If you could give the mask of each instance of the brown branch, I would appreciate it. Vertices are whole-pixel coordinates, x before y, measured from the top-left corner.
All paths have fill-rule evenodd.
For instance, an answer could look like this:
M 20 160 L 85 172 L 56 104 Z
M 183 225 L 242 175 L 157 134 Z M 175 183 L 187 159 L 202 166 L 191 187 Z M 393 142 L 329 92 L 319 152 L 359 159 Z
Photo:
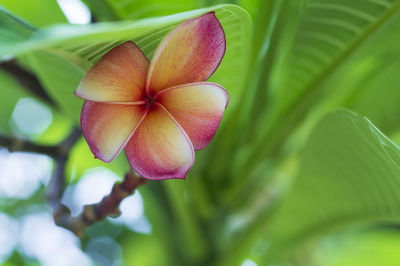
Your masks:
M 57 225 L 69 230 L 79 237 L 83 236 L 86 227 L 103 220 L 108 216 L 114 216 L 116 217 L 120 215 L 119 206 L 122 200 L 127 197 L 139 186 L 146 183 L 146 179 L 140 177 L 130 172 L 131 173 L 126 174 L 123 183 L 115 183 L 109 195 L 105 196 L 99 203 L 84 206 L 84 209 L 81 214 L 76 217 L 71 217 L 71 211 L 64 205 L 54 213 L 54 220 Z
M 0 68 L 6 71 L 16 79 L 23 87 L 27 89 L 36 96 L 52 106 L 56 106 L 55 102 L 51 99 L 42 86 L 36 76 L 27 71 L 18 65 L 14 59 L 9 61 L 3 62 L 0 64 Z
M 127 173 L 123 182 L 114 184 L 113 188 L 109 195 L 103 198 L 102 201 L 96 204 L 88 205 L 84 206 L 84 211 L 76 217 L 72 217 L 69 208 L 62 204 L 61 201 L 64 191 L 65 181 L 65 166 L 71 149 L 73 145 L 81 135 L 80 129 L 75 129 L 66 140 L 61 143 L 58 148 L 58 154 L 56 158 L 56 166 L 51 180 L 47 189 L 47 199 L 53 210 L 54 219 L 56 224 L 69 230 L 76 234 L 78 237 L 82 237 L 86 227 L 103 220 L 110 215 L 118 216 L 120 214 L 119 209 L 119 205 L 122 200 L 128 196 L 139 186 L 145 183 L 146 180 L 131 173 Z
M 81 135 L 81 130 L 75 127 L 71 133 L 64 141 L 57 145 L 45 145 L 37 144 L 28 140 L 21 139 L 14 136 L 0 136 L 0 146 L 6 148 L 12 152 L 18 151 L 39 153 L 41 154 L 45 154 L 51 157 L 56 158 L 60 156 L 67 157 L 70 150 L 75 143 Z
M 56 157 L 58 153 L 59 147 L 54 145 L 42 145 L 34 143 L 30 141 L 21 139 L 14 137 L 4 136 L 0 136 L 0 146 L 5 147 L 11 152 L 16 151 L 34 152 L 48 155 L 52 157 Z
M 54 158 L 55 160 L 55 169 L 53 173 L 52 178 L 48 187 L 47 194 L 47 199 L 54 209 L 58 208 L 63 192 L 64 188 L 64 183 L 65 165 L 69 155 L 70 151 L 75 143 L 81 137 L 81 132 L 79 128 L 74 128 L 69 136 L 63 141 L 58 145 L 42 145 L 34 143 L 30 141 L 17 138 L 16 137 L 0 136 L 0 146 L 5 147 L 11 152 L 16 151 L 33 152 L 38 153 L 45 154 Z
M 61 207 L 61 199 L 64 192 L 65 180 L 65 168 L 68 157 L 71 150 L 73 146 L 80 137 L 81 133 L 80 129 L 75 128 L 66 139 L 57 146 L 57 154 L 55 157 L 55 169 L 49 184 L 47 188 L 47 192 L 46 196 L 49 203 L 55 212 Z

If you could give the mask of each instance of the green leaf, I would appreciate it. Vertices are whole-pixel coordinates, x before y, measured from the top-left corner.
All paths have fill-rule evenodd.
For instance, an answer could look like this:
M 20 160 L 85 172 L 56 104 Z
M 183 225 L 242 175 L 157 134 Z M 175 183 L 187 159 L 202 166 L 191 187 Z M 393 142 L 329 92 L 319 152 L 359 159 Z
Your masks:
M 320 105 L 327 105 L 327 102 L 338 103 L 353 110 L 358 113 L 369 118 L 374 124 L 386 134 L 391 134 L 399 129 L 400 106 L 397 104 L 400 97 L 400 92 L 398 89 L 398 72 L 400 59 L 399 55 L 398 40 L 393 36 L 399 36 L 400 32 L 400 16 L 397 16 L 384 31 L 379 32 L 374 40 L 368 43 L 353 60 L 352 60 L 329 81 L 326 89 L 335 93 L 333 98 L 333 93 Z
M 398 40 L 393 36 L 399 36 L 400 32 L 400 16 L 396 16 L 383 30 L 378 32 L 374 38 L 359 49 L 356 55 L 344 65 L 323 85 L 326 96 L 314 103 L 312 110 L 313 112 L 312 116 L 318 118 L 328 110 L 339 105 L 353 110 L 361 115 L 368 117 L 376 126 L 386 134 L 393 135 L 399 128 L 400 106 L 397 104 L 400 94 L 398 87 L 399 49 L 397 44 Z
M 343 79 L 352 80 L 355 82 L 343 83 L 342 91 L 347 90 L 348 97 L 343 101 L 343 105 L 355 111 L 361 115 L 368 117 L 372 122 L 386 134 L 391 134 L 400 128 L 400 107 L 398 103 L 400 99 L 400 92 L 398 89 L 398 70 L 400 67 L 400 62 L 394 54 L 390 59 L 376 59 L 369 57 L 359 61 L 359 64 L 352 64 L 348 69 L 348 75 L 343 75 Z M 365 71 L 365 74 L 361 73 L 357 74 L 361 71 Z M 361 78 L 356 78 L 358 76 Z
M 106 0 L 83 0 L 83 1 L 89 8 L 92 14 L 92 16 L 97 22 L 106 21 L 113 21 L 118 20 L 117 16 L 112 9 L 108 4 Z
M 135 1 L 115 0 L 104 0 L 117 16 L 118 18 L 123 19 L 134 19 L 150 17 L 159 16 L 163 16 L 198 8 L 198 1 L 190 0 L 172 0 L 168 1 L 160 0 Z
M 188 184 L 184 184 L 178 180 L 169 180 L 163 183 L 168 199 L 170 202 L 171 206 L 174 206 L 172 213 L 174 216 L 177 227 L 180 228 L 180 232 L 176 232 L 176 236 L 179 240 L 179 242 L 184 243 L 181 248 L 186 257 L 199 260 L 207 254 L 207 244 L 205 236 L 200 229 L 201 228 L 199 222 L 196 218 L 189 202 L 182 201 L 182 198 L 185 192 L 187 193 L 187 188 Z M 196 249 L 191 248 L 196 245 Z
M 46 90 L 50 97 L 54 100 L 64 113 L 77 123 L 80 121 L 80 114 L 83 102 L 82 100 L 76 97 L 73 93 L 86 73 L 81 68 L 69 61 L 56 55 L 46 52 L 39 51 L 27 54 L 27 57 L 33 70 Z
M 147 57 L 151 57 L 158 44 L 168 31 L 183 21 L 214 10 L 224 29 L 227 41 L 227 49 L 223 61 L 210 80 L 220 84 L 226 88 L 230 95 L 230 104 L 227 113 L 239 102 L 245 77 L 245 73 L 241 70 L 247 67 L 247 55 L 249 51 L 250 17 L 242 8 L 232 5 L 220 5 L 214 7 L 187 12 L 159 18 L 146 19 L 133 22 L 129 21 L 111 23 L 103 23 L 96 25 L 63 25 L 50 27 L 39 31 L 29 40 L 13 46 L 8 46 L 0 50 L 0 56 L 6 54 L 21 54 L 37 49 L 45 49 L 53 55 L 43 53 L 35 55 L 38 74 L 49 93 L 69 114 L 73 115 L 78 105 L 72 98 L 73 93 L 84 73 L 80 68 L 86 70 L 105 53 L 114 46 L 127 40 L 132 40 L 143 50 Z M 75 110 L 66 110 L 71 108 Z
M 0 121 L 0 133 L 11 133 L 10 125 L 10 121 L 12 113 L 18 100 L 24 97 L 32 97 L 32 95 L 26 91 L 24 89 L 19 83 L 4 70 L 0 70 L 1 97 L 0 100 L 0 114 L 1 112 Z
M 245 162 L 245 167 L 241 163 L 245 157 L 243 152 L 238 152 L 234 150 L 238 148 L 237 143 L 244 143 L 255 138 L 261 130 L 258 128 L 268 126 L 268 121 L 259 122 L 266 109 L 270 110 L 270 105 L 266 104 L 269 97 L 269 93 L 272 87 L 274 73 L 280 70 L 280 63 L 289 50 L 293 32 L 296 28 L 297 17 L 303 1 L 297 1 L 286 0 L 282 1 L 261 1 L 258 11 L 252 16 L 256 16 L 253 30 L 254 32 L 252 46 L 251 62 L 246 81 L 246 92 L 242 99 L 236 115 L 238 117 L 234 123 L 230 123 L 228 127 L 223 129 L 225 132 L 223 139 L 225 147 L 218 147 L 215 156 L 210 158 L 210 164 L 221 165 L 225 165 L 232 171 L 231 175 L 227 175 L 228 180 L 232 180 L 232 175 L 242 181 L 235 183 L 236 188 L 232 189 L 243 188 L 243 183 L 248 180 L 242 176 L 247 176 L 254 168 L 253 162 L 258 163 L 253 156 L 249 156 L 250 163 Z M 215 177 L 223 175 L 222 171 L 227 169 L 216 168 L 220 170 L 211 174 Z M 251 148 L 258 147 L 254 150 L 260 151 L 258 144 L 250 147 Z M 243 1 L 250 4 L 254 1 Z M 264 130 L 261 136 L 264 140 Z M 233 194 L 231 190 L 226 194 Z M 230 133 L 235 131 L 235 135 Z M 235 161 L 232 166 L 231 161 Z
M 374 230 L 370 232 L 360 232 L 342 236 L 327 239 L 322 242 L 322 244 L 315 253 L 314 266 L 373 266 L 380 265 L 384 262 L 384 266 L 397 266 L 400 260 L 400 253 L 398 252 L 400 248 L 400 233 L 395 229 L 389 229 Z
M 385 27 L 390 20 L 397 15 L 400 8 L 400 1 L 396 0 L 383 1 L 379 0 L 375 1 L 317 0 L 313 0 L 308 2 L 304 13 L 299 23 L 299 28 L 296 35 L 291 52 L 286 64 L 288 68 L 285 81 L 276 91 L 277 100 L 282 104 L 291 104 L 301 97 L 305 97 L 309 94 L 318 89 L 319 85 L 329 78 L 335 70 L 339 68 L 366 43 L 381 29 Z
M 368 225 L 383 222 L 398 221 L 400 217 L 400 196 L 398 192 L 400 188 L 400 147 L 394 143 L 384 135 L 367 119 L 345 109 L 340 109 L 325 116 L 316 126 L 309 138 L 302 153 L 297 177 L 291 189 L 277 210 L 267 228 L 271 238 L 271 245 L 267 251 L 268 259 L 277 255 L 279 256 L 290 251 L 307 240 L 334 231 L 361 224 Z
M 31 23 L 37 27 L 42 27 L 50 24 L 61 23 L 66 23 L 67 21 L 57 2 L 53 0 L 24 0 L 22 4 L 21 1 L 9 0 L 0 0 L 0 5 L 2 6 L 14 14 L 22 18 Z
M 273 77 L 276 81 L 269 98 L 269 109 L 264 112 L 256 130 L 256 135 L 249 146 L 254 147 L 264 146 L 264 149 L 252 149 L 239 167 L 244 170 L 237 174 L 239 176 L 248 171 L 267 156 L 278 152 L 289 135 L 294 132 L 321 98 L 324 92 L 326 82 L 362 50 L 364 46 L 373 40 L 376 40 L 377 34 L 388 26 L 399 13 L 400 7 L 400 0 L 380 1 L 310 0 L 300 18 L 299 25 L 291 51 L 284 62 L 281 71 Z M 337 89 L 333 87 L 330 92 L 334 93 Z
M 399 106 L 400 94 L 398 88 L 399 81 L 396 73 L 400 67 L 399 61 L 395 63 L 397 64 L 391 65 L 391 69 L 383 72 L 379 76 L 366 86 L 364 92 L 361 94 L 349 104 L 350 107 L 373 121 L 386 132 L 391 133 L 399 129 L 400 121 L 400 110 Z M 383 87 L 382 84 L 386 84 Z
M 266 11 L 264 10 L 260 10 L 259 6 L 260 7 L 262 3 L 262 1 L 260 0 L 240 0 L 238 4 L 249 12 L 249 13 L 253 18 L 253 19 L 257 17 L 258 13 L 261 12 Z
M 0 50 L 6 50 L 10 47 L 14 46 L 16 44 L 28 39 L 32 35 L 35 30 L 33 26 L 21 19 L 17 17 L 10 13 L 0 6 Z M 5 56 L 10 54 L 6 52 L 0 55 L 0 60 Z
M 98 159 L 95 159 L 88 145 L 83 137 L 82 137 L 73 147 L 69 156 L 66 167 L 66 176 L 69 180 L 69 182 L 75 182 L 79 180 L 82 176 L 84 172 L 90 168 L 99 167 L 103 167 L 108 168 L 112 170 L 118 175 L 122 177 L 129 171 L 130 167 L 126 158 L 124 152 L 122 152 L 110 163 L 106 163 Z

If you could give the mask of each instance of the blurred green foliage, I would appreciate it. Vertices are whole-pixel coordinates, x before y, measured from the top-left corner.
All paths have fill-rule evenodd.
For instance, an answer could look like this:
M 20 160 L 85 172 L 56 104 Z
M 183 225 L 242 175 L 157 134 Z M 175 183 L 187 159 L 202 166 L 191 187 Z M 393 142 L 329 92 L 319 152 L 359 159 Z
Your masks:
M 210 80 L 224 86 L 230 94 L 230 103 L 216 136 L 208 148 L 196 153 L 196 162 L 186 181 L 176 180 L 153 182 L 141 188 L 146 214 L 152 227 L 152 234 L 142 234 L 105 222 L 95 226 L 91 235 L 113 238 L 123 248 L 116 258 L 124 265 L 322 265 L 330 266 L 399 265 L 400 178 L 400 148 L 390 137 L 399 141 L 400 131 L 400 77 L 398 73 L 400 60 L 400 0 L 266 0 L 219 1 L 215 0 L 164 1 L 104 0 L 84 0 L 91 13 L 93 23 L 86 25 L 70 25 L 56 0 L 28 0 L 18 1 L 0 0 L 0 57 L 4 69 L 0 69 L 1 102 L 0 131 L 3 135 L 21 135 L 12 125 L 12 113 L 19 99 L 30 97 L 48 105 L 53 114 L 53 123 L 39 136 L 30 136 L 32 141 L 48 145 L 59 143 L 79 121 L 82 102 L 72 94 L 84 74 L 101 56 L 113 47 L 127 40 L 133 40 L 150 59 L 158 44 L 168 31 L 181 22 L 209 11 L 215 11 L 225 31 L 227 42 L 226 54 L 219 68 Z M 82 138 L 75 146 L 67 163 L 67 178 L 71 186 L 78 182 L 88 168 L 107 167 L 121 177 L 130 167 L 122 154 L 111 165 L 95 160 Z M 28 199 L 4 203 L 0 196 L 0 206 L 4 212 L 16 218 L 22 217 L 24 210 L 45 203 L 43 186 Z M 4 62 L 11 60 L 36 78 L 51 99 L 51 104 L 24 86 L 23 79 L 4 68 Z M 15 251 L 4 265 L 36 264 L 35 260 Z M 82 241 L 82 249 L 92 258 L 90 236 Z M 101 266 L 109 263 L 93 259 Z

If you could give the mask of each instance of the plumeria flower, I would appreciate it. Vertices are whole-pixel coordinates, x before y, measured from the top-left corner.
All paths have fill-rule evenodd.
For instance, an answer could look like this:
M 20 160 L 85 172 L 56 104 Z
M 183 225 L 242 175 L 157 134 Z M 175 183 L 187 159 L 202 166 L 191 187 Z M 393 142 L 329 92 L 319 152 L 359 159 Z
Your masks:
M 216 69 L 222 60 L 226 46 L 224 32 L 213 11 L 181 24 L 167 34 L 157 48 L 150 63 L 137 46 L 132 42 L 128 41 L 110 50 L 88 71 L 75 93 L 79 97 L 85 100 L 81 116 L 81 125 L 83 134 L 93 154 L 105 162 L 111 162 L 124 147 L 127 158 L 134 170 L 144 178 L 157 179 L 183 178 L 194 163 L 194 150 L 200 150 L 207 146 L 215 134 L 228 102 L 228 95 L 225 89 L 217 84 L 206 81 Z

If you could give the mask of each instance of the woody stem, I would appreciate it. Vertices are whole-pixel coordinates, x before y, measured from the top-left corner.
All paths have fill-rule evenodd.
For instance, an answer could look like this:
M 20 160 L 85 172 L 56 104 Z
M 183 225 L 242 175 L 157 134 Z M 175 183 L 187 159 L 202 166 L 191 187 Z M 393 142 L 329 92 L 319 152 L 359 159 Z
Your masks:
M 77 217 L 71 217 L 71 211 L 65 206 L 60 204 L 60 208 L 54 212 L 54 219 L 57 225 L 69 230 L 79 237 L 84 236 L 84 230 L 86 227 L 103 220 L 108 216 L 120 216 L 119 206 L 122 200 L 129 196 L 139 186 L 146 183 L 146 179 L 140 177 L 130 172 L 126 174 L 123 183 L 115 183 L 109 195 L 105 196 L 99 203 L 89 205 L 85 205 L 83 210 Z

